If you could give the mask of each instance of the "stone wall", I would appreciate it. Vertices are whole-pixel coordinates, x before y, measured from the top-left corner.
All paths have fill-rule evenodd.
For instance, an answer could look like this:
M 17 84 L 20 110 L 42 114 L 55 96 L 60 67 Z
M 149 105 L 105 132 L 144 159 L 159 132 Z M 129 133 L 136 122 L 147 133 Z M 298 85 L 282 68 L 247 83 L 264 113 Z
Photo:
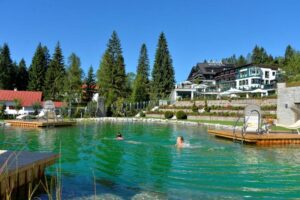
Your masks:
M 97 122 L 109 122 L 116 123 L 114 122 L 123 123 L 133 123 L 137 122 L 148 123 L 170 124 L 178 124 L 190 126 L 190 125 L 201 126 L 203 125 L 208 127 L 209 128 L 219 129 L 223 130 L 226 129 L 231 130 L 235 127 L 229 125 L 213 124 L 200 122 L 196 122 L 183 120 L 172 120 L 164 119 L 144 118 L 132 118 L 112 117 L 102 117 L 100 118 L 86 118 L 76 119 L 78 123 Z M 234 128 L 237 130 L 241 130 L 241 127 L 238 126 Z
M 250 104 L 256 104 L 262 106 L 278 105 L 277 104 L 277 99 L 273 98 L 267 99 L 267 98 L 265 99 L 244 99 L 238 100 L 240 99 L 232 100 L 207 100 L 208 106 L 216 105 L 217 106 L 243 106 L 243 107 Z M 192 106 L 194 102 L 192 101 L 177 101 L 174 105 L 179 107 L 182 106 Z M 205 105 L 205 101 L 201 100 L 197 101 L 195 101 L 195 104 L 198 106 L 203 106 Z
M 215 112 L 216 113 L 239 113 L 243 115 L 244 114 L 244 110 L 229 110 L 231 109 L 225 110 L 212 110 L 214 109 L 210 110 L 211 113 Z M 159 111 L 163 112 L 167 111 L 171 111 L 175 113 L 176 112 L 180 110 L 181 110 L 187 113 L 192 113 L 192 109 L 178 109 L 164 108 L 160 108 Z M 276 114 L 276 110 L 264 110 L 260 112 L 263 114 Z
M 191 120 L 205 120 L 222 121 L 235 121 L 239 118 L 235 117 L 230 117 L 214 116 L 188 116 L 188 119 Z M 164 115 L 156 114 L 146 114 L 146 118 L 147 117 L 159 118 L 164 119 Z M 243 119 L 239 120 L 242 121 L 242 120 Z
M 278 90 L 277 107 L 277 115 L 278 123 L 288 125 L 295 123 L 296 121 L 300 119 L 299 116 L 299 111 L 292 111 L 296 109 L 296 110 L 300 108 L 300 87 L 286 87 L 286 83 L 278 83 L 277 86 Z

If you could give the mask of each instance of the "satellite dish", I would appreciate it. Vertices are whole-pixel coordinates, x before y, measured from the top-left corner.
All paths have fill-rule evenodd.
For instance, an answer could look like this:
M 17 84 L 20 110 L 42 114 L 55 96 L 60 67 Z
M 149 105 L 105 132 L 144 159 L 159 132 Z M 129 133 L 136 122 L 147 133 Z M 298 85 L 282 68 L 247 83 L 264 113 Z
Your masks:
M 49 100 L 47 101 L 45 101 L 44 104 L 44 109 L 51 110 L 51 109 L 55 109 L 55 105 L 54 105 L 53 101 Z

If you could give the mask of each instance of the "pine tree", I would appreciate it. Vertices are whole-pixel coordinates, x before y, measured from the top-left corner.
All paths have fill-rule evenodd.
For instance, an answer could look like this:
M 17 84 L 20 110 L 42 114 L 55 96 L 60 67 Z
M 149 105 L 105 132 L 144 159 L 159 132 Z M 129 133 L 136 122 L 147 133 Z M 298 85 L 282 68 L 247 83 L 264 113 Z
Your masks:
M 236 55 L 234 54 L 230 57 L 222 59 L 222 63 L 229 64 L 233 64 L 234 66 L 237 62 Z
M 240 55 L 238 59 L 236 64 L 238 65 L 236 66 L 240 66 L 248 64 L 247 63 L 247 61 L 243 55 Z
M 116 32 L 114 31 L 108 43 L 107 48 L 102 58 L 97 74 L 98 80 L 97 85 L 98 83 L 99 92 L 101 96 L 105 97 L 106 105 L 109 106 L 113 103 L 117 101 L 118 98 L 122 98 L 126 97 L 126 76 L 124 60 L 122 53 L 121 44 Z
M 285 61 L 285 64 L 287 64 L 291 58 L 292 58 L 295 53 L 295 50 L 290 46 L 292 45 L 288 45 L 286 48 L 284 57 Z
M 43 49 L 45 57 L 46 63 L 46 68 L 47 66 L 46 70 L 47 72 L 47 68 L 49 67 L 51 61 L 51 57 L 49 52 L 49 48 L 48 50 L 47 46 L 43 46 Z
M 65 81 L 65 90 L 67 97 L 66 95 L 68 101 L 72 101 L 77 100 L 77 102 L 79 101 L 81 97 L 82 85 L 82 78 L 83 72 L 81 68 L 81 64 L 80 59 L 75 53 L 73 53 L 69 56 L 68 61 L 69 65 L 67 71 Z
M 15 85 L 15 71 L 14 66 L 12 60 L 10 56 L 10 51 L 8 45 L 5 43 L 2 48 L 0 54 L 0 89 L 13 89 Z
M 126 97 L 128 98 L 128 96 L 130 101 L 131 99 L 129 98 L 132 98 L 132 94 L 134 86 L 134 83 L 136 78 L 136 74 L 132 72 L 130 72 L 126 74 L 126 95 L 127 93 Z
M 91 65 L 90 68 L 89 68 L 87 76 L 84 82 L 85 82 L 85 85 L 83 95 L 83 101 L 86 102 L 86 103 L 91 101 L 95 92 L 95 84 L 96 84 L 95 80 L 95 76 L 93 71 L 93 67 Z
M 17 89 L 17 84 L 16 86 L 17 82 L 15 81 L 17 81 L 18 65 L 15 61 L 12 64 L 10 69 L 9 69 L 10 85 L 9 89 Z
M 37 47 L 34 55 L 32 61 L 31 65 L 28 71 L 29 75 L 28 88 L 28 90 L 35 91 L 43 91 L 45 84 L 45 77 L 46 71 L 48 67 L 47 59 L 45 53 L 45 47 L 42 46 L 40 42 Z
M 58 42 L 55 48 L 55 51 L 46 73 L 45 82 L 45 94 L 44 94 L 46 99 L 57 100 L 62 100 L 63 95 L 64 91 L 64 86 L 65 70 L 63 57 L 61 47 L 60 48 L 60 43 Z
M 268 55 L 263 47 L 260 47 L 256 45 L 253 50 L 252 53 L 251 59 L 252 63 L 257 64 L 265 64 L 269 62 L 269 57 Z
M 289 81 L 299 81 L 300 79 L 300 53 L 297 53 L 297 52 L 293 54 L 289 59 L 286 66 L 285 65 L 285 70 L 288 82 Z
M 139 57 L 137 70 L 137 74 L 134 82 L 132 96 L 132 101 L 135 102 L 148 101 L 150 97 L 149 94 L 150 90 L 149 77 L 149 62 L 146 45 L 144 44 L 142 44 Z
M 19 63 L 17 71 L 16 84 L 17 89 L 20 90 L 26 90 L 28 85 L 28 72 L 26 66 L 25 60 L 23 59 L 21 59 L 21 61 Z
M 154 65 L 152 73 L 152 98 L 155 99 L 166 98 L 171 92 L 174 87 L 175 82 L 173 65 L 172 64 L 172 60 L 169 51 L 167 42 L 164 33 L 160 33 L 159 39 L 156 51 Z

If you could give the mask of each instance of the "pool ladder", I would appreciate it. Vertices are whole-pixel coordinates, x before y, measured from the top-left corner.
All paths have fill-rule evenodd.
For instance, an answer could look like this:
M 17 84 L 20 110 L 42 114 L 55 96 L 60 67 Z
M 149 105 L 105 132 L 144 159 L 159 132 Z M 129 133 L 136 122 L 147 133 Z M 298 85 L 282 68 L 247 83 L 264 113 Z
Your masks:
M 242 145 L 245 139 L 244 135 L 245 137 L 247 127 L 247 123 L 250 117 L 250 115 L 247 119 L 246 116 L 243 118 L 240 116 L 235 123 L 233 130 L 233 140 L 234 142 L 238 142 L 236 134 L 236 129 L 237 125 L 240 120 L 240 119 L 244 119 L 244 122 L 241 130 L 241 134 L 242 138 L 241 141 Z M 264 133 L 260 126 L 261 126 L 261 115 L 259 111 L 257 110 L 251 110 L 250 114 L 254 112 L 258 114 L 258 126 L 259 128 L 257 130 L 257 134 Z
M 237 140 L 236 130 L 238 123 L 241 120 L 239 119 L 243 119 L 243 125 L 241 129 L 241 134 L 242 138 L 240 142 L 242 144 L 244 143 L 246 132 L 247 127 L 247 123 L 249 119 L 248 117 L 246 120 L 246 117 L 242 117 L 240 116 L 235 123 L 233 130 L 233 141 L 235 142 L 239 142 L 239 140 Z

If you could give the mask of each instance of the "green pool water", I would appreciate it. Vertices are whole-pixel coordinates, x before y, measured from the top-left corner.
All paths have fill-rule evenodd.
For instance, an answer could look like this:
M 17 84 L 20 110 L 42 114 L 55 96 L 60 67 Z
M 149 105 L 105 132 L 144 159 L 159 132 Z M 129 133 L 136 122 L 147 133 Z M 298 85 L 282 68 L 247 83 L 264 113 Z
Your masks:
M 100 199 L 263 199 L 284 199 L 300 197 L 300 147 L 295 146 L 277 147 L 259 147 L 242 145 L 231 141 L 223 140 L 208 135 L 205 127 L 192 126 L 133 123 L 89 123 L 67 128 L 33 129 L 25 129 L 9 127 L 0 130 L 1 149 L 59 152 L 61 149 L 62 191 L 62 199 L 93 199 L 95 196 Z M 173 146 L 178 135 L 183 136 L 188 144 L 184 149 L 178 149 Z M 125 141 L 118 141 L 114 139 L 115 135 L 119 130 L 125 136 Z M 58 164 L 47 169 L 47 175 L 55 175 Z M 39 197 L 46 199 L 45 194 Z

